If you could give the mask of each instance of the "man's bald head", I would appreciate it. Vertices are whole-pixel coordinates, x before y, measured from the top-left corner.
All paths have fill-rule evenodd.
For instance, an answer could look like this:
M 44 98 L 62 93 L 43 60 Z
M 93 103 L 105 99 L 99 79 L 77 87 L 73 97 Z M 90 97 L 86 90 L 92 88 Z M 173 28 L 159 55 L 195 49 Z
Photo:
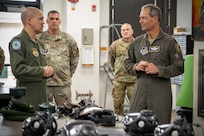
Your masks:
M 32 18 L 36 16 L 37 12 L 41 12 L 38 8 L 34 7 L 28 7 L 24 9 L 21 14 L 21 20 L 24 25 L 25 25 L 27 17 L 28 18 Z

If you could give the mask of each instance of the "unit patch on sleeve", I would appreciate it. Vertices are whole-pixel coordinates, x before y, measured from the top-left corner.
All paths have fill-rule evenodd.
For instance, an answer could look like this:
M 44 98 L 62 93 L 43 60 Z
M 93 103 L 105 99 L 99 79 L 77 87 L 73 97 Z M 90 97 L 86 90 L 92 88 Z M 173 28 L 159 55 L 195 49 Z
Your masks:
M 16 51 L 21 49 L 21 41 L 17 39 L 14 39 L 11 44 L 12 50 L 16 50 Z

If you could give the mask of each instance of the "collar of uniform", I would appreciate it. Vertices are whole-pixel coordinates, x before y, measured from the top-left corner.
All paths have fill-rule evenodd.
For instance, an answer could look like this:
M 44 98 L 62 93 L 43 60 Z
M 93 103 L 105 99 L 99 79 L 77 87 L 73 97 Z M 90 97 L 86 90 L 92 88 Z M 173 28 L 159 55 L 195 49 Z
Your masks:
M 127 43 L 132 43 L 130 42 L 134 41 L 134 37 L 132 37 L 132 40 L 128 42 L 124 41 L 124 39 L 122 38 L 118 39 L 122 42 Z
M 161 39 L 165 34 L 161 28 L 160 29 L 159 35 L 155 38 L 157 39 Z M 146 34 L 144 34 L 144 39 L 145 37 L 148 41 L 148 35 Z
M 54 36 L 50 35 L 48 31 L 45 32 L 45 36 L 46 36 L 48 40 L 54 41 L 61 40 L 61 32 L 60 30 L 59 34 Z
M 34 41 L 32 41 L 32 40 L 29 35 L 25 29 L 23 29 L 21 34 L 23 35 L 21 36 L 31 41 L 35 43 Z M 36 39 L 36 41 L 37 41 L 37 40 Z
M 160 27 L 160 31 L 159 34 L 156 39 L 161 39 L 165 34 L 161 28 Z
M 126 44 L 130 43 L 129 44 L 134 41 L 134 38 L 132 38 L 132 40 L 128 42 L 126 42 L 122 39 L 124 38 L 122 38 L 118 39 L 119 43 L 122 44 L 126 43 Z

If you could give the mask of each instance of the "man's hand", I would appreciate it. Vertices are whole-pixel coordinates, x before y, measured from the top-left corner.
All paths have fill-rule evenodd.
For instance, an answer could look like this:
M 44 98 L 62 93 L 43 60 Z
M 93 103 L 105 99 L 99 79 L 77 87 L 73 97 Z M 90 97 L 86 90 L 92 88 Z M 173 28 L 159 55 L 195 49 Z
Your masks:
M 141 61 L 136 65 L 135 69 L 138 71 L 145 71 L 145 69 L 148 65 L 148 62 L 146 61 Z
M 145 68 L 146 75 L 147 74 L 157 74 L 159 70 L 158 71 L 158 67 L 154 64 L 152 63 L 148 63 L 148 64 Z
M 157 74 L 159 70 L 158 69 L 158 68 L 155 64 L 151 63 L 150 63 L 147 61 L 141 61 L 136 65 L 135 69 L 138 71 L 143 71 L 147 73 L 145 74 Z
M 44 76 L 47 78 L 53 75 L 54 73 L 54 68 L 51 66 L 45 66 L 44 69 Z

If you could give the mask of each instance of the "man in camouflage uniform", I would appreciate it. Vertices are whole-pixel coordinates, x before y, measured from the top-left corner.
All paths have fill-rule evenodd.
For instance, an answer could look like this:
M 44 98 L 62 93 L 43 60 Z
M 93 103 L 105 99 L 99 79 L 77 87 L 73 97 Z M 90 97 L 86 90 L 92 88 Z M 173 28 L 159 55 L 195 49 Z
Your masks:
M 3 70 L 5 58 L 4 52 L 2 48 L 0 46 L 0 76 Z
M 131 25 L 127 23 L 126 23 L 121 26 L 121 32 L 122 38 L 119 39 L 113 42 L 109 48 L 109 55 L 111 67 L 113 69 L 114 73 L 114 82 L 112 92 L 112 94 L 114 102 L 114 109 L 116 114 L 123 115 L 124 113 L 124 100 L 126 93 L 129 100 L 130 100 L 133 93 L 135 81 L 136 81 L 136 76 L 133 76 L 129 74 L 125 71 L 124 64 L 124 60 L 127 56 L 127 52 L 129 45 L 133 40 L 133 32 L 134 32 Z
M 39 40 L 43 43 L 47 51 L 46 57 L 47 63 L 55 68 L 55 73 L 52 78 L 48 79 L 47 82 L 47 87 L 48 101 L 53 102 L 53 98 L 57 105 L 63 105 L 63 103 L 67 102 L 71 102 L 71 79 L 77 67 L 79 59 L 79 52 L 78 47 L 76 42 L 71 35 L 61 31 L 59 27 L 61 23 L 60 15 L 58 11 L 53 10 L 49 12 L 48 13 L 48 14 L 46 22 L 48 25 L 48 30 L 38 35 Z

